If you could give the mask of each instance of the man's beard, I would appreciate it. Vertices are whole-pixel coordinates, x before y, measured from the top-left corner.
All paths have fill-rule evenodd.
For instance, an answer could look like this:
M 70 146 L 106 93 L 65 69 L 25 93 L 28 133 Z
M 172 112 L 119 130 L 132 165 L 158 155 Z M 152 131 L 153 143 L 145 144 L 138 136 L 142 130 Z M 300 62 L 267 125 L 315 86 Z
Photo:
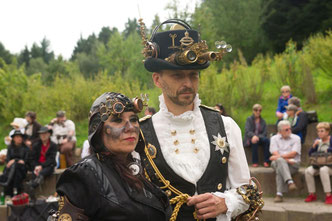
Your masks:
M 186 87 L 176 92 L 176 95 L 173 95 L 168 86 L 165 82 L 163 85 L 163 87 L 164 91 L 167 97 L 175 104 L 181 106 L 187 106 L 193 103 L 194 100 L 196 96 L 196 94 L 193 88 L 190 88 Z M 192 94 L 193 95 L 187 95 L 186 97 L 192 96 L 191 98 L 185 99 L 184 100 L 180 100 L 179 97 L 182 93 L 188 93 L 188 92 Z

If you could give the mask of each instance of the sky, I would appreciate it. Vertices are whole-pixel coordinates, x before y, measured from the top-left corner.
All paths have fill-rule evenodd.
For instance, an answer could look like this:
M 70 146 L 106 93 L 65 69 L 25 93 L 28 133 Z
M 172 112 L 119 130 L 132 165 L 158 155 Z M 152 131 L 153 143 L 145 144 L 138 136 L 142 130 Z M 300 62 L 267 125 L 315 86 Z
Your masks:
M 44 37 L 50 41 L 51 45 L 50 49 L 54 52 L 56 56 L 61 55 L 66 59 L 70 58 L 74 48 L 80 37 L 86 38 L 93 33 L 98 34 L 102 27 L 107 26 L 111 28 L 116 27 L 122 32 L 126 22 L 130 19 L 138 18 L 142 17 L 147 27 L 150 27 L 155 15 L 159 14 L 161 22 L 169 17 L 169 11 L 165 10 L 166 5 L 174 0 L 0 0 L 0 41 L 11 53 L 16 54 L 23 50 L 26 45 L 30 48 L 34 42 L 39 44 Z M 195 4 L 200 2 L 200 0 L 178 0 L 180 11 L 188 5 L 189 12 L 194 12 Z

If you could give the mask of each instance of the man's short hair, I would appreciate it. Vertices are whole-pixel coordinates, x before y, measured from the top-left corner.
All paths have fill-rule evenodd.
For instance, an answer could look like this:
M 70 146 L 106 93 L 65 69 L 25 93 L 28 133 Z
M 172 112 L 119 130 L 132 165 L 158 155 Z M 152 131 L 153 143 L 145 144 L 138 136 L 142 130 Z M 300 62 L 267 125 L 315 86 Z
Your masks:
M 301 105 L 301 100 L 300 99 L 296 97 L 293 97 L 288 100 L 288 104 L 292 104 L 298 107 L 302 106 Z
M 330 125 L 328 122 L 320 122 L 316 127 L 316 129 L 321 129 L 321 128 L 326 130 L 326 131 L 330 132 L 330 128 L 331 130 Z
M 65 117 L 66 113 L 67 112 L 61 110 L 56 113 L 56 117 Z
M 258 104 L 254 104 L 252 108 L 252 110 L 255 110 L 262 109 L 262 105 Z
M 279 122 L 277 128 L 278 126 L 278 132 L 280 132 L 283 128 L 285 126 L 290 126 L 290 122 L 287 120 L 283 120 Z
M 30 117 L 33 122 L 35 120 L 37 116 L 35 112 L 31 111 L 28 111 L 25 115 L 25 116 Z
M 295 111 L 296 112 L 298 108 L 297 106 L 293 104 L 290 104 L 284 108 L 287 108 L 285 109 L 291 111 Z
M 282 86 L 280 90 L 281 90 L 281 92 L 284 90 L 286 90 L 290 92 L 291 92 L 291 90 L 290 86 L 286 85 Z

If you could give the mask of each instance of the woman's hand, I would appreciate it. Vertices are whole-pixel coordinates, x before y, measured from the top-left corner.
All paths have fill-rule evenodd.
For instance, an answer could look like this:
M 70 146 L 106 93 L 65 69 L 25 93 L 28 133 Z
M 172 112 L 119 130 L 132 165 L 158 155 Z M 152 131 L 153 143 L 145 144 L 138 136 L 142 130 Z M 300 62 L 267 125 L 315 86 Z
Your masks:
M 8 169 L 15 161 L 15 159 L 13 159 L 9 161 L 6 166 Z
M 42 166 L 40 165 L 39 165 L 35 167 L 34 172 L 34 173 L 37 177 L 42 169 Z
M 319 143 L 319 139 L 316 139 L 312 147 L 312 148 L 316 148 L 316 147 Z

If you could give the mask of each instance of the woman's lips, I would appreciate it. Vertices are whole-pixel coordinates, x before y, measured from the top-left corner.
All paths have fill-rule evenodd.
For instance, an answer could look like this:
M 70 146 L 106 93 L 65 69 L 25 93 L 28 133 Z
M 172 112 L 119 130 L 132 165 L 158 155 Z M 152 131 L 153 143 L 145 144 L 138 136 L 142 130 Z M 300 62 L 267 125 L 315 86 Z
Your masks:
M 136 138 L 134 137 L 127 137 L 129 138 L 125 138 L 124 140 L 132 142 L 136 140 Z

